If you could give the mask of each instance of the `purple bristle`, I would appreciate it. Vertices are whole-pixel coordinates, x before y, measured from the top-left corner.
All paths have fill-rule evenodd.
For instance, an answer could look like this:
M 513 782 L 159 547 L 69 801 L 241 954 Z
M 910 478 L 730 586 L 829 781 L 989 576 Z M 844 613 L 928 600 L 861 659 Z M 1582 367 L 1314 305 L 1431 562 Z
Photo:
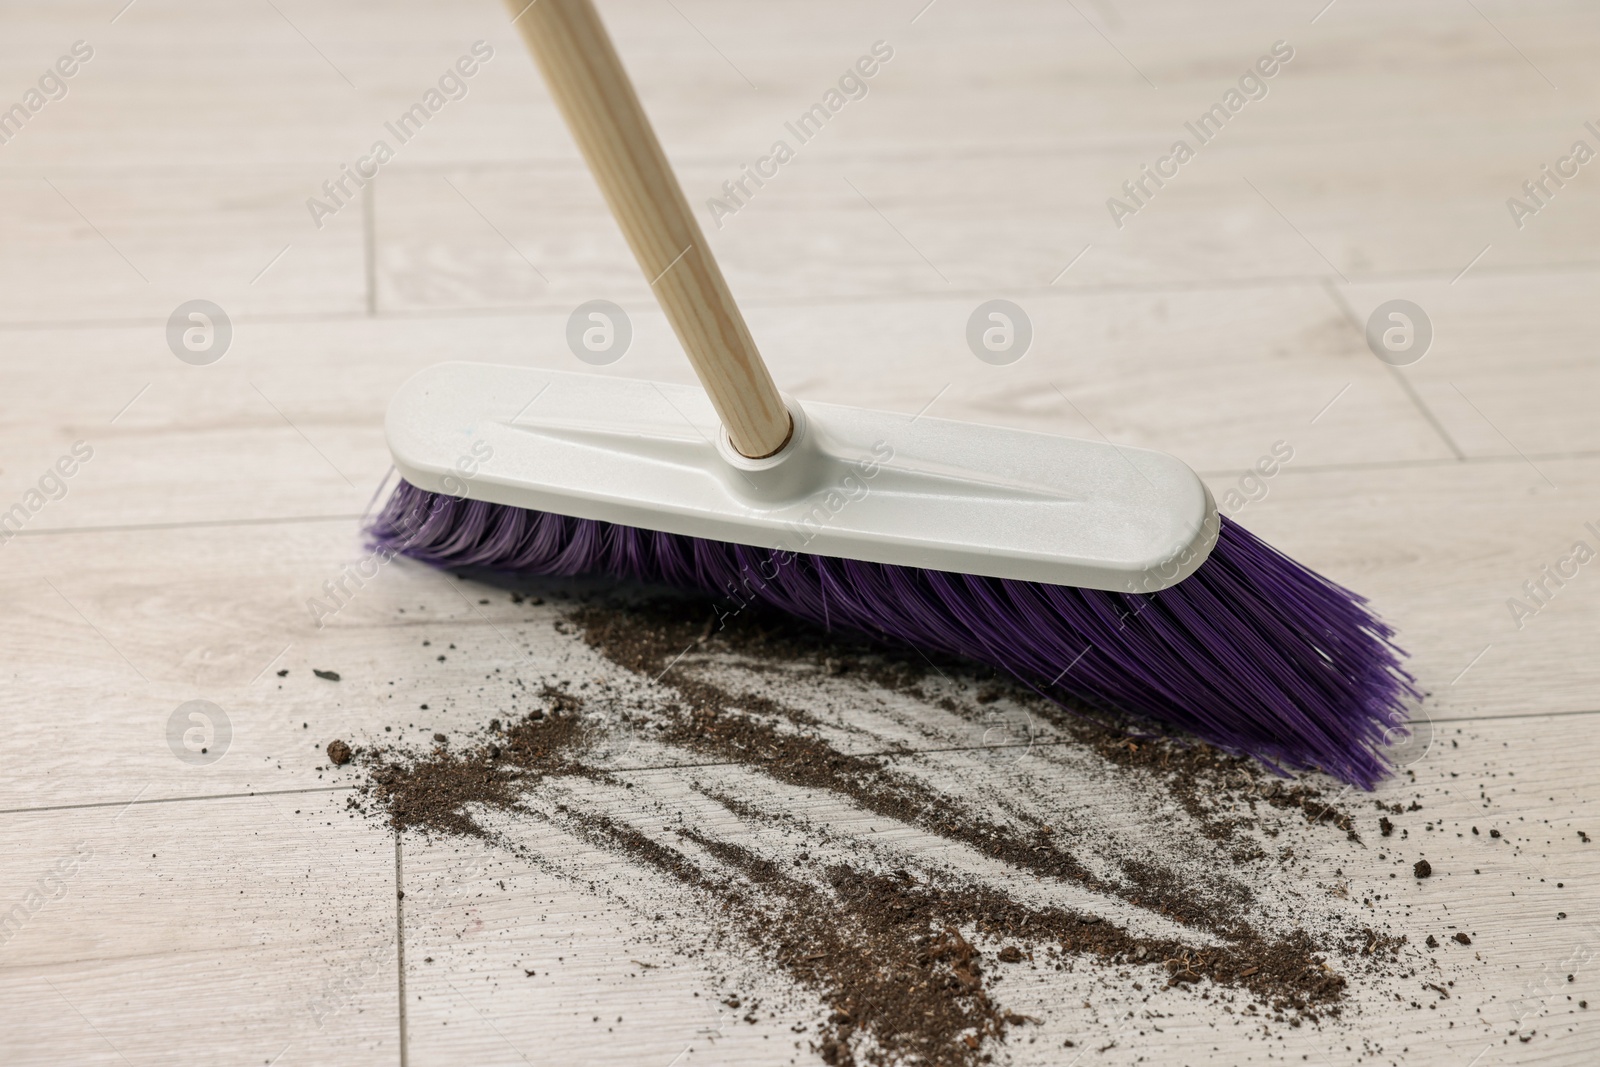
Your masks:
M 594 573 L 695 589 L 739 603 L 760 602 L 815 623 L 885 641 L 967 658 L 1006 672 L 1052 699 L 1069 698 L 1173 726 L 1229 751 L 1248 754 L 1279 770 L 1317 769 L 1369 789 L 1389 773 L 1382 746 L 1405 726 L 1408 703 L 1421 699 L 1388 626 L 1369 609 L 1366 600 L 1293 561 L 1225 517 L 1213 552 L 1194 575 L 1155 594 L 1118 593 L 790 553 L 634 528 L 429 493 L 402 481 L 369 532 L 374 544 L 436 565 L 551 575 Z

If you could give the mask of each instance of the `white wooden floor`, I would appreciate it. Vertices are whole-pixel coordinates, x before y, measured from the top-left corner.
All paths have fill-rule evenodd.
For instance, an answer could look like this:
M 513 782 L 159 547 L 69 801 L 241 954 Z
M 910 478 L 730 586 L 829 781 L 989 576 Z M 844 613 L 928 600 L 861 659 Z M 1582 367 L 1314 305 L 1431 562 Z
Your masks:
M 691 376 L 498 3 L 132 0 L 0 4 L 0 108 L 11 106 L 78 40 L 94 55 L 0 150 L 0 512 L 12 507 L 80 440 L 93 454 L 0 550 L 5 631 L 0 692 L 0 1062 L 31 1063 L 790 1062 L 788 1022 L 724 1028 L 691 965 L 634 973 L 628 900 L 597 901 L 566 881 L 485 850 L 412 840 L 351 818 L 319 746 L 374 730 L 432 694 L 466 725 L 484 672 L 531 666 L 486 637 L 486 618 L 517 627 L 503 596 L 481 612 L 454 581 L 399 561 L 321 630 L 304 604 L 361 552 L 355 525 L 388 470 L 381 415 L 396 384 L 431 361 L 465 357 L 581 370 L 562 339 L 568 312 L 586 299 L 615 300 L 633 316 L 633 349 L 604 372 L 687 382 Z M 1595 1063 L 1600 1032 L 1572 1003 L 1600 998 L 1600 862 L 1575 831 L 1600 835 L 1600 564 L 1586 567 L 1519 628 L 1506 602 L 1600 526 L 1600 163 L 1584 167 L 1518 228 L 1505 203 L 1583 140 L 1600 149 L 1600 9 L 1577 0 L 1132 2 L 606 0 L 602 7 L 693 202 L 702 205 L 880 39 L 895 51 L 869 86 L 711 238 L 779 381 L 797 396 L 1096 436 L 1169 450 L 1204 472 L 1220 495 L 1280 440 L 1295 454 L 1239 519 L 1299 559 L 1372 597 L 1412 652 L 1438 738 L 1414 771 L 1442 793 L 1440 820 L 1482 816 L 1471 786 L 1514 771 L 1521 793 L 1495 797 L 1495 816 L 1531 826 L 1518 864 L 1479 862 L 1471 837 L 1435 845 L 1452 876 L 1414 887 L 1420 906 L 1473 922 L 1484 966 L 1448 1011 L 1367 1013 L 1358 1030 L 1307 1029 L 1267 1049 L 1195 1015 L 1168 1034 L 1131 1035 L 1083 1062 L 1368 1062 L 1360 1032 L 1384 1044 L 1383 1063 Z M 317 229 L 304 205 L 479 39 L 494 56 L 350 205 Z M 1279 40 L 1294 59 L 1119 230 L 1105 205 Z M 1036 331 L 1027 357 L 1003 368 L 974 359 L 962 334 L 976 304 L 999 296 L 1023 306 Z M 1423 307 L 1436 335 L 1422 362 L 1392 369 L 1369 353 L 1362 334 L 1372 309 L 1399 297 Z M 234 335 L 221 361 L 192 367 L 168 349 L 167 317 L 193 298 L 224 308 Z M 223 707 L 232 726 L 221 758 L 200 766 L 175 757 L 167 736 L 174 708 L 197 698 Z M 560 979 L 498 980 L 560 946 L 572 962 Z M 433 672 L 416 648 L 426 636 L 477 650 Z M 1547 1020 L 1531 1042 L 1508 1036 L 1508 1002 Z M 1066 1035 L 1092 1024 L 1071 1001 L 1044 1003 Z M 1059 1043 L 1004 1052 L 1022 1062 L 1067 1062 Z M 673 771 L 639 772 L 653 796 L 674 797 Z M 310 677 L 314 666 L 342 671 L 338 689 Z

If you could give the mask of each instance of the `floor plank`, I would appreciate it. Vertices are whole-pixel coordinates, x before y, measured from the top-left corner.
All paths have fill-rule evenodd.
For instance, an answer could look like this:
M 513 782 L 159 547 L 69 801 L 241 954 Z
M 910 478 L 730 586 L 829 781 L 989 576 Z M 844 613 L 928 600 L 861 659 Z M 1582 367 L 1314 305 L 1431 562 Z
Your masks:
M 281 171 L 276 175 L 236 169 L 197 173 L 171 168 L 141 175 L 50 175 L 0 178 L 0 195 L 21 220 L 0 256 L 0 283 L 10 295 L 0 319 L 10 323 L 144 319 L 157 319 L 164 328 L 148 331 L 152 344 L 165 348 L 165 320 L 184 302 L 205 298 L 234 316 L 295 313 L 326 314 L 359 312 L 365 307 L 364 240 L 361 211 L 345 212 L 319 230 L 289 226 L 296 214 L 304 216 L 305 177 Z
M 533 606 L 403 561 L 382 566 L 320 626 L 309 604 L 364 557 L 357 522 L 388 473 L 382 410 L 397 384 L 428 363 L 456 357 L 579 370 L 562 337 L 575 304 L 610 298 L 634 319 L 634 349 L 606 372 L 684 382 L 689 373 L 500 5 L 286 0 L 217 14 L 194 0 L 66 1 L 9 11 L 0 73 L 17 96 L 76 39 L 96 55 L 0 152 L 0 196 L 9 209 L 0 306 L 0 512 L 19 502 L 78 440 L 95 453 L 0 549 L 0 601 L 7 609 L 0 792 L 0 991 L 10 1011 L 0 1050 L 7 1064 L 261 1057 L 262 1062 L 812 1062 L 816 996 L 776 981 L 736 942 L 675 956 L 663 921 L 716 925 L 700 900 L 638 874 L 564 825 L 554 798 L 603 810 L 669 846 L 674 812 L 780 860 L 794 848 L 710 803 L 694 782 L 726 784 L 830 849 L 995 877 L 980 855 L 841 801 L 631 737 L 595 754 L 633 786 L 543 796 L 528 819 L 500 824 L 515 848 L 393 837 L 345 810 L 351 774 L 328 770 L 327 741 L 459 734 L 560 670 L 611 696 L 649 691 L 555 626 L 562 603 Z M 1087 436 L 1169 450 L 1202 471 L 1228 513 L 1309 565 L 1366 594 L 1397 627 L 1428 698 L 1413 721 L 1427 751 L 1377 797 L 1425 804 L 1378 838 L 1369 798 L 1351 797 L 1366 843 L 1285 825 L 1303 866 L 1266 875 L 1274 902 L 1423 932 L 1472 931 L 1417 965 L 1457 983 L 1433 1008 L 1416 986 L 1363 989 L 1353 1028 L 1305 1027 L 1265 1044 L 1237 1019 L 1163 993 L 1159 1032 L 1083 971 L 1010 974 L 1003 996 L 1046 1025 L 1004 1051 L 1013 1063 L 1058 1062 L 1066 1039 L 1110 1062 L 1591 1063 L 1600 1043 L 1586 1015 L 1600 954 L 1593 783 L 1600 687 L 1591 653 L 1600 597 L 1585 571 L 1533 599 L 1526 588 L 1582 541 L 1600 550 L 1591 311 L 1600 187 L 1585 166 L 1519 226 L 1506 201 L 1591 131 L 1600 13 L 1577 0 L 1384 3 L 935 4 L 604 0 L 604 13 L 779 380 L 796 396 Z M 780 696 L 802 684 L 833 744 L 994 801 L 1039 794 L 1120 832 L 1087 850 L 1108 872 L 1126 847 L 1232 870 L 1153 811 L 1132 780 L 1096 778 L 1092 756 L 1001 700 L 990 722 L 896 693 L 862 704 L 841 685 L 741 673 Z M 306 204 L 480 38 L 495 55 L 377 178 L 319 228 Z M 1296 57 L 1119 228 L 1106 205 L 1279 39 Z M 895 50 L 868 87 L 718 227 L 707 205 L 878 40 Z M 1006 368 L 979 363 L 963 341 L 968 315 L 995 296 L 1022 305 L 1037 332 L 1027 357 Z M 1374 308 L 1400 297 L 1423 307 L 1436 336 L 1421 361 L 1393 370 L 1373 359 L 1362 334 Z M 229 351 L 209 367 L 180 363 L 166 338 L 174 308 L 197 297 L 220 304 L 234 331 Z M 205 754 L 184 746 L 195 699 L 217 708 Z M 1244 472 L 1281 440 L 1295 457 L 1261 484 Z M 717 993 L 742 983 L 766 1005 L 748 1024 Z M 1130 924 L 1155 921 L 1118 901 L 1095 900 Z M 1418 855 L 1439 872 L 1426 882 L 1404 877 Z
M 1400 628 L 1399 642 L 1414 655 L 1411 666 L 1428 695 L 1423 707 L 1436 719 L 1596 709 L 1597 680 L 1582 649 L 1593 632 L 1600 588 L 1583 580 L 1584 569 L 1535 610 L 1521 583 L 1541 578 L 1541 568 L 1570 554 L 1575 541 L 1600 542 L 1584 525 L 1590 520 L 1592 460 L 1548 461 L 1565 491 L 1553 489 L 1525 462 L 1444 465 L 1414 470 L 1375 469 L 1308 471 L 1286 467 L 1261 505 L 1249 504 L 1236 517 L 1249 528 L 1314 569 L 1370 597 L 1381 613 Z M 1507 604 L 1514 597 L 1528 605 L 1530 614 L 1514 613 Z
M 1288 288 L 1176 292 L 1014 294 L 1035 334 L 1021 361 L 1001 368 L 979 361 L 966 344 L 966 325 L 983 298 L 973 296 L 918 300 L 755 306 L 748 315 L 778 378 L 798 397 L 1056 432 L 1169 450 L 1203 471 L 1249 467 L 1281 440 L 1291 444 L 1301 465 L 1449 459 L 1450 447 L 1390 373 L 1376 362 L 1320 286 Z M 534 314 L 237 323 L 232 349 L 216 364 L 195 368 L 173 358 L 157 328 L 139 327 L 22 330 L 10 336 L 40 358 L 0 372 L 19 399 L 8 404 L 15 459 L 0 476 L 0 490 L 17 498 L 77 440 L 96 450 L 63 499 L 46 506 L 28 528 L 53 529 L 159 522 L 360 514 L 390 467 L 382 436 L 383 410 L 398 384 L 426 365 L 452 357 L 584 371 L 564 340 L 569 308 Z M 635 340 L 623 359 L 602 372 L 669 381 L 690 381 L 690 371 L 658 310 L 630 305 Z
M 321 794 L 126 806 L 4 816 L 0 828 L 8 861 L 0 875 L 0 897 L 9 919 L 0 948 L 0 992 L 10 1009 L 0 1051 L 7 1063 L 133 1063 L 162 1061 L 179 1047 L 198 1059 L 242 1057 L 260 1062 L 394 1063 L 399 1055 L 393 844 L 384 833 L 346 817 L 342 795 Z
M 958 849 L 819 795 L 758 782 L 742 772 L 700 768 L 690 772 L 646 771 L 630 777 L 636 791 L 552 788 L 534 804 L 539 817 L 501 828 L 545 864 L 495 850 L 409 844 L 408 906 L 432 963 L 411 964 L 407 986 L 422 998 L 412 1029 L 415 1050 L 434 1058 L 467 1046 L 490 1058 L 568 1042 L 593 1062 L 636 1062 L 640 1056 L 674 1056 L 687 1047 L 715 1062 L 786 1060 L 798 1030 L 801 1063 L 807 1058 L 806 1000 L 766 987 L 737 949 L 723 948 L 716 975 L 703 974 L 698 960 L 661 952 L 664 930 L 701 923 L 694 900 L 562 831 L 556 803 L 600 809 L 672 847 L 678 812 L 703 831 L 782 858 L 796 850 L 792 841 L 760 835 L 689 787 L 729 791 L 785 813 L 811 849 L 830 835 L 878 850 L 885 865 L 943 863 Z M 1407 1063 L 1454 1063 L 1494 1046 L 1499 1063 L 1578 1063 L 1594 1052 L 1596 1037 L 1577 1001 L 1590 996 L 1600 923 L 1589 887 L 1600 868 L 1577 834 L 1594 812 L 1560 783 L 1582 781 L 1593 733 L 1584 732 L 1577 752 L 1557 755 L 1571 735 L 1566 719 L 1461 724 L 1441 731 L 1407 778 L 1377 793 L 1383 801 L 1425 799 L 1424 812 L 1396 820 L 1410 840 L 1383 841 L 1367 801 L 1351 802 L 1368 845 L 1290 832 L 1307 892 L 1297 907 L 1343 909 L 1418 943 L 1423 976 L 1386 991 L 1366 986 L 1353 1004 L 1368 1052 Z M 1133 1007 L 1080 974 L 1043 971 L 1017 975 L 1021 988 L 1000 987 L 1008 1006 L 1046 1019 L 1032 1043 L 1009 1046 L 1014 1062 L 1055 1062 L 1063 1038 L 1093 1049 L 1117 1038 L 1146 1057 L 1193 1063 L 1239 1063 L 1262 1054 L 1249 1028 L 1219 1027 L 1191 996 L 1167 993 L 1153 998 L 1161 1032 L 1123 1030 L 1123 1012 Z M 1012 787 L 1021 778 L 1054 780 L 1062 825 L 1079 825 L 1087 808 L 1121 806 L 1128 841 L 1162 835 L 1125 796 L 1094 796 L 1072 768 L 1072 750 L 1044 748 L 1016 762 L 984 767 L 975 775 L 954 755 L 916 757 L 944 782 L 964 781 L 977 795 L 1042 795 Z M 1329 1043 L 1333 1034 L 1311 1027 L 1271 1046 L 1290 1059 L 1313 1055 L 1338 1063 L 1357 1061 Z M 716 1004 L 694 1003 L 719 989 L 764 1002 L 754 1025 L 716 1015 Z M 1452 998 L 1420 1012 L 1409 1006 L 1420 981 L 1452 982 Z M 1446 942 L 1456 928 L 1468 932 L 1475 945 L 1427 951 L 1419 944 L 1430 931 Z M 1418 855 L 1432 860 L 1436 874 L 1424 883 L 1409 876 Z M 1169 856 L 1196 848 L 1178 833 L 1162 847 Z M 531 925 L 516 919 L 532 908 L 546 917 Z M 1348 888 L 1348 903 L 1328 894 L 1339 883 Z M 683 988 L 698 982 L 702 997 L 684 999 Z M 1508 1031 L 1536 1032 L 1526 1045 Z M 471 1039 L 447 1030 L 474 1027 Z M 1480 784 L 1491 799 L 1472 796 Z
M 1566 451 L 1588 451 L 1596 447 L 1595 421 L 1585 409 L 1598 384 L 1588 341 L 1596 311 L 1588 295 L 1593 288 L 1583 276 L 1541 272 L 1527 275 L 1468 276 L 1456 284 L 1420 280 L 1399 286 L 1356 285 L 1349 294 L 1353 319 L 1362 326 L 1379 303 L 1399 296 L 1423 306 L 1434 325 L 1436 348 L 1402 371 L 1450 439 L 1467 455 L 1515 458 Z

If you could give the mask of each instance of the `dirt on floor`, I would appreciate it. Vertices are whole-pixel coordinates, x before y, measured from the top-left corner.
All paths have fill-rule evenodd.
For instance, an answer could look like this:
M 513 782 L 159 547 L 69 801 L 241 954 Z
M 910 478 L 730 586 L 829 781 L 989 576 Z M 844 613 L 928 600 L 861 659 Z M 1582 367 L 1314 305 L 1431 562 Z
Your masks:
M 1293 848 L 1273 848 L 1283 817 L 1365 849 L 1362 832 L 1377 833 L 1329 794 L 1329 780 L 1281 780 L 1248 760 L 1138 724 L 1052 703 L 1014 682 L 968 664 L 876 647 L 754 609 L 716 613 L 706 601 L 676 596 L 614 598 L 603 594 L 559 600 L 535 616 L 615 668 L 621 684 L 593 690 L 577 670 L 524 689 L 521 701 L 472 729 L 425 745 L 337 743 L 365 776 L 354 806 L 403 830 L 497 842 L 494 818 L 532 818 L 541 790 L 573 777 L 612 787 L 629 779 L 629 756 L 651 755 L 650 765 L 739 767 L 779 787 L 820 795 L 970 851 L 974 862 L 1026 877 L 978 877 L 971 870 L 925 863 L 891 866 L 873 848 L 839 851 L 837 836 L 815 827 L 782 859 L 688 823 L 666 835 L 646 831 L 611 812 L 564 803 L 548 815 L 569 833 L 691 893 L 749 956 L 821 1004 L 810 1047 L 827 1064 L 977 1064 L 1041 1020 L 1010 1007 L 998 981 L 1009 969 L 1094 967 L 1106 985 L 1142 993 L 1147 982 L 1205 999 L 1221 995 L 1266 1022 L 1294 1027 L 1340 1015 L 1351 983 L 1395 976 L 1415 964 L 1405 938 L 1352 920 L 1274 904 L 1274 893 L 1295 876 Z M 918 722 L 918 707 L 948 723 L 1002 723 L 979 740 L 1011 777 L 994 803 L 975 803 L 972 790 L 918 765 L 918 746 L 839 712 L 840 701 Z M 1059 805 L 1027 771 L 1029 761 L 1071 760 L 1150 799 L 1145 813 L 1182 842 L 1171 857 L 1142 846 L 1121 849 L 1089 812 L 1048 815 Z M 794 814 L 698 781 L 693 788 L 746 826 L 794 829 Z M 1010 887 L 1035 884 L 1074 886 L 1117 908 L 1063 907 Z M 1126 920 L 1127 910 L 1150 917 L 1157 930 Z

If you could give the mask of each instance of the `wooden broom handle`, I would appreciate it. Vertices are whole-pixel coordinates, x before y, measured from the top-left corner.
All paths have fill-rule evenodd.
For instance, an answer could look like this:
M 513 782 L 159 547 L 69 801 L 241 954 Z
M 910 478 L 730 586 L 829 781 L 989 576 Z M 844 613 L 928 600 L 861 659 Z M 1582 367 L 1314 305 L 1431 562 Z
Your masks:
M 781 450 L 792 432 L 792 421 L 591 0 L 505 0 L 508 7 L 635 256 L 738 452 L 750 458 L 764 457 Z

